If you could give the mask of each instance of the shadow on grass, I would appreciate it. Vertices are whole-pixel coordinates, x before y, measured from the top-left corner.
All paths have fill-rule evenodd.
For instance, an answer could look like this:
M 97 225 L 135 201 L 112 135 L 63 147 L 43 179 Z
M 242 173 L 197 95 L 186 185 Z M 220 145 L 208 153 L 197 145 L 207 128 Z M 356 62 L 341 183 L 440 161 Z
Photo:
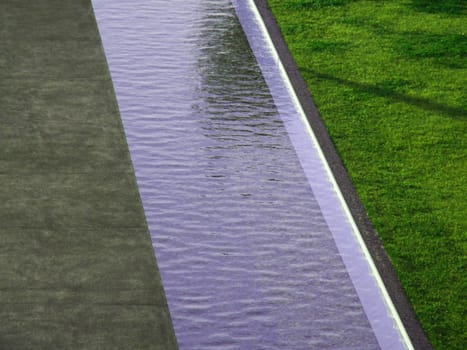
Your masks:
M 341 6 L 346 5 L 357 0 L 288 0 L 285 6 L 290 9 L 297 10 L 316 9 L 333 6 Z
M 411 96 L 395 91 L 396 87 L 386 83 L 382 83 L 381 85 L 377 85 L 365 84 L 345 79 L 340 78 L 324 73 L 320 73 L 310 69 L 302 68 L 302 72 L 308 74 L 313 77 L 338 83 L 364 93 L 376 96 L 387 98 L 397 102 L 403 102 L 417 107 L 427 111 L 441 114 L 449 117 L 458 119 L 467 117 L 467 110 L 461 107 L 454 107 L 435 102 L 425 98 Z
M 399 52 L 407 57 L 416 59 L 427 58 L 435 59 L 437 64 L 451 68 L 463 69 L 467 67 L 467 36 L 459 34 L 437 34 L 421 32 L 403 32 L 405 33 L 396 34 L 398 38 L 396 48 Z
M 418 58 L 431 57 L 440 57 L 453 56 L 459 58 L 465 58 L 467 55 L 467 36 L 459 34 L 438 34 L 419 32 L 405 32 L 400 34 L 401 36 L 398 41 L 401 50 L 409 56 Z
M 455 69 L 467 69 L 467 37 L 465 34 L 451 33 L 443 33 L 443 34 L 420 31 L 400 31 L 394 30 L 392 25 L 384 22 L 379 22 L 360 16 L 348 16 L 340 22 L 356 27 L 362 28 L 379 38 L 389 40 L 395 51 L 410 59 L 432 59 L 432 63 L 444 67 Z
M 325 52 L 335 54 L 343 53 L 347 50 L 353 46 L 349 42 L 341 41 L 336 41 L 322 40 L 317 39 L 313 40 L 310 40 L 303 43 L 300 50 L 308 51 L 312 54 L 318 52 Z
M 421 12 L 434 13 L 443 13 L 451 15 L 462 15 L 467 13 L 467 6 L 465 0 L 412 0 L 409 6 L 414 9 Z

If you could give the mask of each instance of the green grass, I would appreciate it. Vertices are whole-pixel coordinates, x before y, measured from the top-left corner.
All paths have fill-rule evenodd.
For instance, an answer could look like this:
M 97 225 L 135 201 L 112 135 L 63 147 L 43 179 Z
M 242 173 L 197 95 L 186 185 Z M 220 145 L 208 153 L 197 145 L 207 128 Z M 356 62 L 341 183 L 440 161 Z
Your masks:
M 374 226 L 381 237 L 405 290 L 428 337 L 436 349 L 464 349 L 467 342 L 465 321 L 467 226 L 466 177 L 467 101 L 465 88 L 467 84 L 467 18 L 465 1 L 396 0 L 392 1 L 270 0 L 270 4 L 299 68 L 309 87 L 323 119 Z

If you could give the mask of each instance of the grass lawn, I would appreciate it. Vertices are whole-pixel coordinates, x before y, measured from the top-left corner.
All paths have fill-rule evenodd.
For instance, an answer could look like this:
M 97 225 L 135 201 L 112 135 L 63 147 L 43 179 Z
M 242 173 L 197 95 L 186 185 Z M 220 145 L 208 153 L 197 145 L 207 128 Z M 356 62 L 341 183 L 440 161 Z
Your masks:
M 462 0 L 429 1 L 423 0 L 363 1 L 315 0 L 268 0 L 303 76 L 307 82 L 322 117 L 372 221 L 384 244 L 425 332 L 436 349 L 464 349 L 467 343 L 467 333 L 465 325 L 466 306 L 467 206 L 466 196 L 467 164 L 467 96 L 467 3 Z

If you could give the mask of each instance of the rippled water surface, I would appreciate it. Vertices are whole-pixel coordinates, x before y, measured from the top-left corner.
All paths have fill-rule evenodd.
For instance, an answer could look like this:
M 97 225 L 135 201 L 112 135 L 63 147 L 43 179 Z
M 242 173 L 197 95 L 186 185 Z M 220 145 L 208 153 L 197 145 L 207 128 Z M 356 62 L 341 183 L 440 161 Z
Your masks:
M 379 349 L 378 343 L 313 193 L 267 86 L 230 1 L 224 0 L 137 0 L 127 1 L 95 0 L 94 5 L 123 119 L 141 194 L 180 349 Z

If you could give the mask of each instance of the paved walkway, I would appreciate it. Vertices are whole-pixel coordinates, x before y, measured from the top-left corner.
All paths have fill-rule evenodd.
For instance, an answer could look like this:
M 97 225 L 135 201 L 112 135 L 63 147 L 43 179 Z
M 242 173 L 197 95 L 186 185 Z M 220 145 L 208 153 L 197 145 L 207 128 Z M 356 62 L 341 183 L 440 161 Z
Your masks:
M 14 350 L 19 349 L 176 349 L 176 343 L 144 215 L 112 86 L 90 2 L 86 0 L 44 0 L 26 1 L 2 0 L 0 4 L 0 321 L 0 349 Z

